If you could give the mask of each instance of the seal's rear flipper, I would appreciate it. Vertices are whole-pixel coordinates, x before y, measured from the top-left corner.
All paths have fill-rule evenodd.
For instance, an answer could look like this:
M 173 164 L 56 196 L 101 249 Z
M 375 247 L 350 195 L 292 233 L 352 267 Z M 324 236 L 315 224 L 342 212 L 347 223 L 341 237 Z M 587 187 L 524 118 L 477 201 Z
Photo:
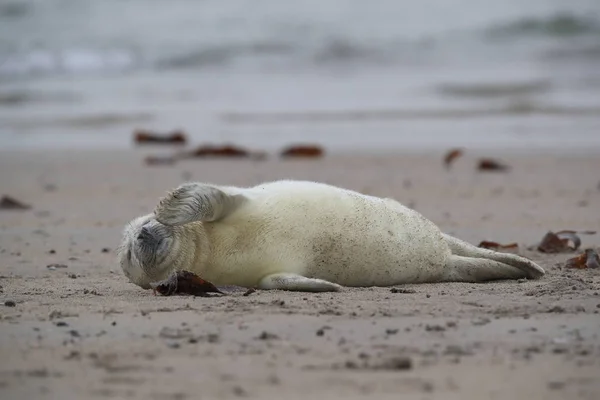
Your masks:
M 258 289 L 275 289 L 295 291 L 314 292 L 329 292 L 338 291 L 342 288 L 340 285 L 321 279 L 308 278 L 292 273 L 276 273 L 265 277 L 259 282 Z
M 535 279 L 540 278 L 545 275 L 544 269 L 529 259 L 513 254 L 498 252 L 474 246 L 466 242 L 452 236 L 444 234 L 444 238 L 450 248 L 452 255 L 480 260 L 482 265 L 484 260 L 491 260 L 501 264 L 515 268 L 521 271 L 521 275 L 517 278 L 526 278 Z
M 528 278 L 527 273 L 516 267 L 493 260 L 481 258 L 466 257 L 455 255 L 451 255 L 448 260 L 448 263 L 442 280 L 448 282 L 479 282 L 496 280 Z

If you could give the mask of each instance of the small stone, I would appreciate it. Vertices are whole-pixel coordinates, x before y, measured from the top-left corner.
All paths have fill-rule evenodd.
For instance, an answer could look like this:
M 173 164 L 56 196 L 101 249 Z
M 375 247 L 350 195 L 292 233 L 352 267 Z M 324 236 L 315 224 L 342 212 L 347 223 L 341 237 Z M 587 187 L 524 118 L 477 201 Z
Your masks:
M 557 347 L 552 350 L 552 352 L 555 354 L 563 354 L 568 352 L 568 349 L 565 347 Z
M 393 335 L 397 333 L 398 333 L 399 329 L 392 329 L 388 328 L 387 330 L 386 328 L 386 334 L 389 335 Z
M 69 360 L 78 359 L 80 358 L 80 352 L 75 350 L 72 350 L 69 354 L 64 357 L 65 360 Z
M 240 386 L 234 386 L 233 388 L 233 392 L 236 396 L 240 396 L 240 397 L 248 395 L 247 394 L 247 392 Z
M 430 294 L 426 294 L 426 298 L 430 298 L 432 296 Z
M 480 326 L 485 325 L 491 322 L 492 321 L 488 318 L 484 317 L 476 320 L 472 321 L 472 325 L 476 326 Z
M 425 330 L 429 332 L 430 331 L 438 332 L 445 331 L 446 329 L 446 328 L 440 325 L 426 325 L 425 328 Z
M 564 313 L 565 311 L 566 310 L 562 307 L 557 305 L 549 309 L 548 312 L 553 313 Z
M 207 341 L 210 343 L 218 343 L 220 339 L 220 338 L 219 334 L 216 333 L 212 333 L 207 335 Z
M 392 293 L 411 294 L 416 293 L 416 291 L 412 289 L 395 288 L 391 288 L 390 291 Z
M 258 337 L 259 340 L 266 340 L 279 339 L 279 337 L 275 334 L 270 333 L 265 331 L 263 331 Z
M 402 356 L 397 357 L 393 357 L 388 359 L 383 362 L 381 366 L 385 369 L 394 370 L 408 370 L 412 368 L 412 360 L 408 357 Z
M 325 332 L 323 328 L 321 328 L 317 330 L 316 333 L 317 336 L 323 336 Z
M 58 321 L 54 324 L 58 327 L 64 327 L 68 326 L 68 323 L 64 321 Z
M 69 274 L 68 277 L 72 279 L 76 279 L 77 277 L 77 275 L 73 273 Z
M 565 384 L 564 382 L 554 381 L 550 381 L 552 382 L 548 382 L 548 388 L 552 390 L 559 390 L 564 388 Z
M 113 326 L 116 326 L 117 322 L 116 324 L 116 321 L 114 321 L 110 324 Z
M 4 303 L 5 306 L 10 307 L 16 307 L 16 305 L 15 301 L 10 300 L 6 300 Z
M 104 253 L 108 253 L 110 252 L 110 248 L 106 247 L 105 247 L 101 249 L 101 252 Z
M 61 264 L 53 263 L 53 264 L 46 265 L 48 269 L 53 270 L 60 268 L 67 268 L 69 267 L 65 264 Z
M 72 337 L 80 337 L 80 335 L 78 331 L 76 330 L 70 330 L 69 332 Z

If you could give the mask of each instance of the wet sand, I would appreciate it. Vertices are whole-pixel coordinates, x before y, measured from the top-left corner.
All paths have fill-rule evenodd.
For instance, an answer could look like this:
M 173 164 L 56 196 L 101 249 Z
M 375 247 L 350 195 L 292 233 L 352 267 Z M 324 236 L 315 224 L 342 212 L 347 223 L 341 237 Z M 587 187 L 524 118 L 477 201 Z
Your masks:
M 518 154 L 468 153 L 449 170 L 442 168 L 442 153 L 346 156 L 340 155 L 305 161 L 192 160 L 169 166 L 145 166 L 142 161 L 146 151 L 84 151 L 24 152 L 0 152 L 0 195 L 9 195 L 33 206 L 25 211 L 0 210 L 0 395 L 4 399 L 136 398 L 143 399 L 233 398 L 340 398 L 475 399 L 490 398 L 531 399 L 599 398 L 600 392 L 600 270 L 565 270 L 563 262 L 574 254 L 544 254 L 526 248 L 536 244 L 549 229 L 599 230 L 600 226 L 600 154 L 547 156 Z M 543 279 L 475 284 L 457 283 L 405 285 L 392 292 L 391 288 L 358 288 L 323 294 L 260 291 L 245 297 L 238 293 L 219 298 L 159 297 L 128 282 L 116 264 L 114 252 L 125 224 L 135 216 L 149 212 L 165 191 L 188 179 L 246 186 L 279 178 L 319 180 L 379 196 L 390 196 L 417 209 L 445 230 L 476 245 L 482 240 L 519 243 L 519 253 L 541 264 L 548 273 Z M 508 173 L 480 173 L 475 170 L 476 157 L 495 156 L 512 167 Z M 600 235 L 585 235 L 582 247 L 600 247 Z M 47 268 L 51 264 L 63 264 L 67 267 Z

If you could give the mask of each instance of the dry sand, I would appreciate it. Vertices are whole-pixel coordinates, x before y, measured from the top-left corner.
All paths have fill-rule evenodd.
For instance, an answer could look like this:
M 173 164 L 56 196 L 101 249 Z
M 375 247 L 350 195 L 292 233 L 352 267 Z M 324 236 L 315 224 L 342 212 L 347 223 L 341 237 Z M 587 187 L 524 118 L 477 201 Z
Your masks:
M 492 398 L 529 399 L 600 398 L 600 270 L 567 270 L 561 266 L 572 254 L 545 255 L 526 248 L 536 243 L 549 229 L 600 229 L 600 154 L 555 156 L 496 154 L 513 168 L 507 173 L 479 173 L 474 170 L 475 158 L 486 154 L 467 154 L 449 172 L 441 166 L 441 154 L 381 156 L 332 156 L 319 160 L 298 161 L 190 160 L 173 166 L 149 167 L 142 165 L 143 152 L 61 151 L 48 153 L 0 152 L 0 195 L 10 195 L 34 206 L 29 211 L 0 211 L 0 399 L 136 398 L 140 399 L 235 398 L 343 398 L 474 399 Z M 151 210 L 163 192 L 189 179 L 245 186 L 276 178 L 314 179 L 377 195 L 390 196 L 416 208 L 441 228 L 475 244 L 484 239 L 520 243 L 520 253 L 540 263 L 549 272 L 543 279 L 477 284 L 457 283 L 406 285 L 396 294 L 388 288 L 347 289 L 338 294 L 315 294 L 274 291 L 218 298 L 160 297 L 128 283 L 115 262 L 114 250 L 126 221 Z M 583 247 L 599 247 L 600 235 L 583 236 Z M 47 264 L 67 264 L 67 268 L 48 269 Z

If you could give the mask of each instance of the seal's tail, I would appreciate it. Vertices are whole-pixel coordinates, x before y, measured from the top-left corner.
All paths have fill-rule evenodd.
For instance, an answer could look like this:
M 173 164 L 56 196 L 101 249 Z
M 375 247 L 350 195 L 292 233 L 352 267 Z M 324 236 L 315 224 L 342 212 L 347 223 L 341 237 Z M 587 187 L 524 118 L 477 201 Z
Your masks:
M 444 238 L 449 246 L 452 253 L 444 280 L 449 281 L 455 281 L 476 282 L 503 279 L 509 279 L 530 278 L 537 279 L 543 276 L 545 272 L 539 265 L 523 257 L 514 254 L 502 253 L 477 247 L 452 236 L 444 234 Z

